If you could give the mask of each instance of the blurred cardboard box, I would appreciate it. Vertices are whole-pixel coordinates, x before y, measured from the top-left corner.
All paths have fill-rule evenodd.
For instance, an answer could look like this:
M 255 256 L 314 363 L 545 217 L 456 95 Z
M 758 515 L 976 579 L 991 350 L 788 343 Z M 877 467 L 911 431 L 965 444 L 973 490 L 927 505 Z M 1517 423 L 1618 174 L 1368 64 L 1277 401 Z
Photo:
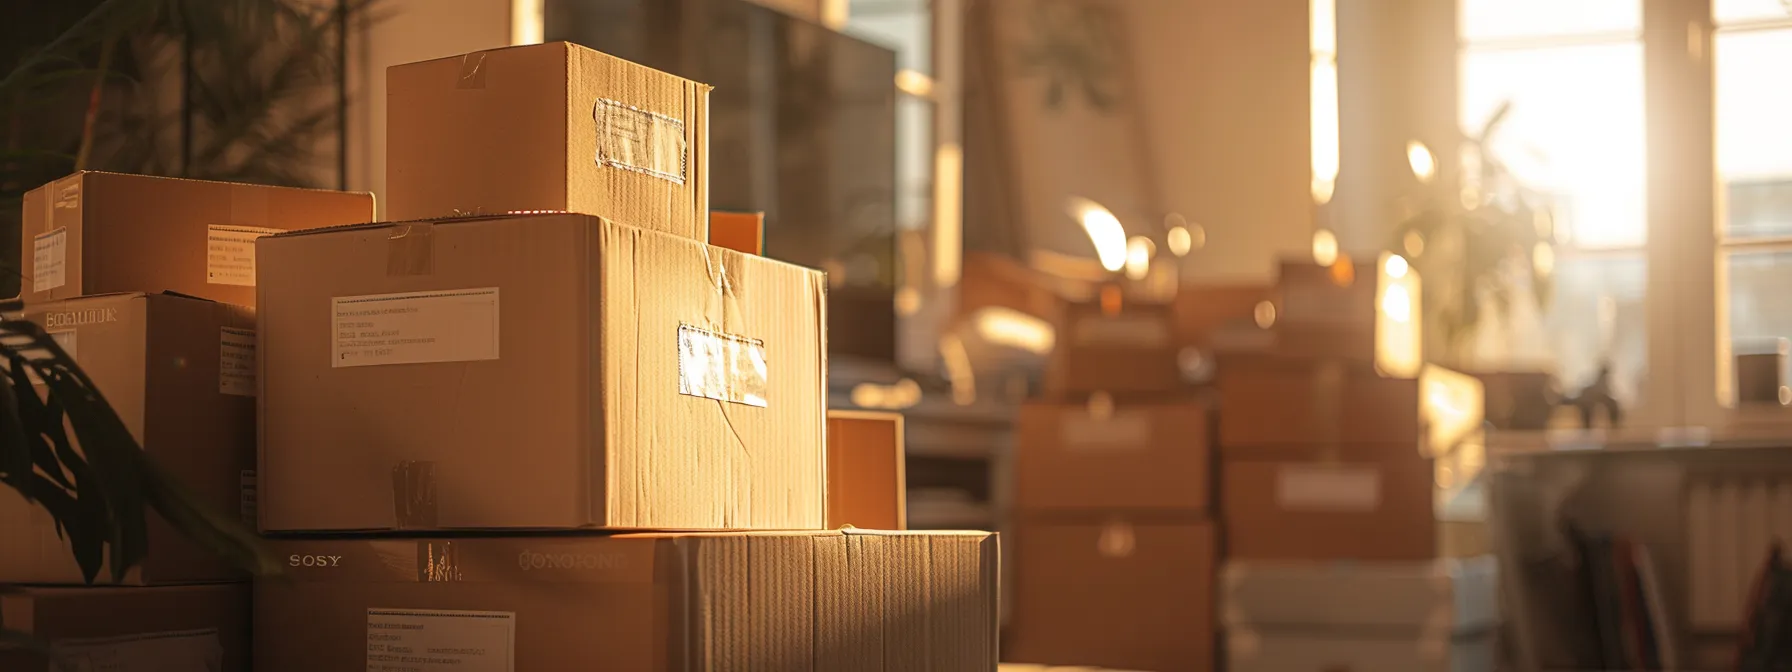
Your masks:
M 1286 670 L 1406 670 L 1434 672 L 1492 671 L 1498 668 L 1494 636 L 1499 623 L 1497 565 L 1492 556 L 1460 560 L 1342 565 L 1330 562 L 1227 563 L 1221 581 L 1228 670 L 1244 672 L 1280 672 Z
M 1015 532 L 1015 595 L 1004 658 L 1016 662 L 1170 672 L 1204 672 L 1214 669 L 1214 592 L 1216 545 L 1214 525 L 1206 522 L 1134 521 L 1116 518 L 1105 523 L 1022 521 Z
M 844 525 L 877 530 L 906 530 L 906 493 L 904 433 L 903 415 L 894 413 L 836 410 L 828 410 L 827 415 L 827 529 L 838 529 Z
M 1179 349 L 1174 336 L 1173 317 L 1169 306 L 1158 304 L 1127 304 L 1111 312 L 1096 304 L 1082 303 L 1067 306 L 1056 336 L 1056 343 L 1046 371 L 1046 388 L 1052 395 L 1067 396 L 1098 392 L 1119 396 L 1144 393 L 1153 394 L 1173 392 L 1184 387 L 1177 359 Z
M 20 269 L 23 275 L 22 298 L 32 303 L 106 293 L 171 291 L 246 306 L 254 306 L 257 265 L 253 240 L 265 234 L 289 230 L 373 221 L 374 201 L 372 194 L 277 187 L 95 172 L 78 172 L 30 191 L 24 197 Z
M 1217 387 L 1223 400 L 1219 414 L 1219 441 L 1230 454 L 1243 454 L 1242 449 L 1331 443 L 1350 444 L 1421 444 L 1420 384 L 1416 379 L 1388 378 L 1377 375 L 1365 364 L 1336 363 L 1309 358 L 1268 355 L 1229 355 L 1218 360 Z
M 513 538 L 284 540 L 271 542 L 277 555 L 288 559 L 288 578 L 257 582 L 255 600 L 256 669 L 260 672 L 307 672 L 410 665 L 421 659 L 440 659 L 431 669 L 506 670 L 686 670 L 711 669 L 814 670 L 990 670 L 996 663 L 998 549 L 995 536 L 986 532 L 848 532 L 593 535 Z
M 1122 402 L 1105 407 L 1080 404 L 1034 402 L 1023 405 L 1018 418 L 1018 442 L 1015 460 L 1015 507 L 1024 512 L 1089 511 L 1106 509 L 1199 512 L 1211 510 L 1212 406 L 1205 401 L 1167 401 L 1150 403 Z
M 1260 304 L 1273 303 L 1276 296 L 1274 287 L 1265 285 L 1185 285 L 1180 288 L 1172 305 L 1177 339 L 1182 345 L 1208 349 L 1258 349 L 1266 339 L 1252 337 L 1251 332 L 1262 331 L 1255 319 Z M 1246 338 L 1237 337 L 1238 332 L 1246 332 Z
M 587 214 L 702 241 L 707 240 L 709 87 L 574 44 L 556 42 L 491 50 L 390 67 L 387 72 L 387 218 L 394 221 L 472 214 L 488 215 L 538 211 L 562 211 Z
M 0 647 L 0 669 L 9 672 L 52 672 L 118 670 L 158 670 L 246 672 L 250 669 L 250 587 L 246 582 L 157 587 L 125 587 L 13 588 L 0 593 L 0 628 L 23 633 L 49 645 L 48 655 L 21 649 Z
M 1418 455 L 1410 444 L 1382 446 L 1387 456 L 1376 460 L 1319 461 L 1307 460 L 1226 459 L 1222 460 L 1221 511 L 1227 532 L 1227 556 L 1234 560 L 1423 560 L 1437 557 L 1439 544 L 1434 505 L 1432 461 Z
M 747 254 L 764 255 L 764 213 L 752 213 L 711 212 L 709 216 L 708 242 L 712 245 L 730 249 Z
M 1276 352 L 1307 356 L 1340 357 L 1369 362 L 1375 360 L 1377 268 L 1371 260 L 1342 260 L 1334 266 L 1322 266 L 1308 260 L 1284 260 L 1279 267 L 1276 308 L 1272 328 Z
M 553 214 L 343 227 L 262 238 L 261 340 L 261 526 L 266 531 L 430 529 L 818 529 L 825 523 L 825 286 L 820 272 L 583 215 Z
M 253 310 L 241 307 L 171 294 L 116 294 L 28 305 L 22 317 L 42 326 L 81 367 L 146 452 L 208 506 L 219 511 L 240 511 L 252 516 L 255 468 L 255 335 Z M 85 581 L 66 541 L 47 512 L 6 488 L 0 488 L 0 583 L 78 584 Z M 153 513 L 148 517 L 149 555 L 127 575 L 126 584 L 156 584 L 239 579 L 247 577 L 190 541 Z M 99 580 L 110 581 L 110 569 L 102 569 Z M 46 389 L 40 381 L 35 390 L 41 395 Z

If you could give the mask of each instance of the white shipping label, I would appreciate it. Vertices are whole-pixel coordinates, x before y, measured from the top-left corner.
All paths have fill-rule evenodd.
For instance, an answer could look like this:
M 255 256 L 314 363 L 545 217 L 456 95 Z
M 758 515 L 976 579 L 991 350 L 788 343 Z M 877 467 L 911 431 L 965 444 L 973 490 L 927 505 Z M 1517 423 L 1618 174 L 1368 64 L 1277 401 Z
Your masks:
M 253 330 L 222 327 L 220 337 L 220 350 L 219 389 L 222 394 L 241 396 L 256 396 L 256 334 Z
M 1151 431 L 1150 417 L 1144 412 L 1115 412 L 1110 418 L 1099 419 L 1086 413 L 1070 413 L 1063 418 L 1060 428 L 1060 439 L 1067 450 L 1146 450 L 1149 446 Z
M 1380 505 L 1381 481 L 1379 470 L 1367 467 L 1308 465 L 1288 465 L 1279 468 L 1276 486 L 1277 503 L 1284 509 L 1294 511 L 1317 511 L 1358 513 L 1375 511 Z
M 1160 320 L 1143 317 L 1111 316 L 1085 318 L 1080 320 L 1075 325 L 1073 337 L 1076 345 L 1146 349 L 1167 347 L 1170 340 L 1169 327 Z
M 480 288 L 392 294 L 339 297 L 333 299 L 333 338 L 332 365 L 336 368 L 362 366 L 494 360 L 499 358 L 499 288 Z
M 369 608 L 367 612 L 367 672 L 514 672 L 515 613 L 509 612 L 455 611 Z
M 50 657 L 55 662 L 52 668 L 58 672 L 180 672 L 213 671 L 223 669 L 223 651 L 217 629 L 154 633 L 98 639 L 72 639 L 55 641 L 50 644 Z
M 703 329 L 681 324 L 678 333 L 679 363 L 679 390 L 681 394 L 758 407 L 768 407 L 767 363 L 763 341 Z
M 35 236 L 33 243 L 32 291 L 42 292 L 66 286 L 67 277 L 67 256 L 68 236 L 66 228 L 59 227 L 48 232 Z
M 686 139 L 684 122 L 672 117 L 647 111 L 617 101 L 599 98 L 595 101 L 593 114 L 596 139 L 596 162 L 600 165 L 651 175 L 682 185 L 686 180 Z
M 207 225 L 207 283 L 252 287 L 256 284 L 255 240 L 263 236 L 282 232 L 276 229 L 226 225 Z

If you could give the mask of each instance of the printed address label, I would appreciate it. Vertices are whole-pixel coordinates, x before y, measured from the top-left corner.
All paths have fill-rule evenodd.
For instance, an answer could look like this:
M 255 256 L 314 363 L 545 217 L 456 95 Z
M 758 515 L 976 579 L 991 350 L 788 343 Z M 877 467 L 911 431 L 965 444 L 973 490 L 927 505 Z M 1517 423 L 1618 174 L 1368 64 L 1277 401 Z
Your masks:
M 510 612 L 492 612 L 369 608 L 367 612 L 367 672 L 514 672 L 515 614 Z
M 678 332 L 679 390 L 681 394 L 758 407 L 768 407 L 767 361 L 763 341 L 681 324 Z
M 223 651 L 217 629 L 186 631 L 154 633 L 108 638 L 58 640 L 50 645 L 50 657 L 55 663 L 51 667 L 59 672 L 171 672 L 195 670 L 222 670 Z
M 599 98 L 594 102 L 593 117 L 595 125 L 596 154 L 595 159 L 597 164 L 658 177 L 681 185 L 685 183 L 686 155 L 685 122 L 672 117 L 648 111 L 617 101 Z
M 207 225 L 207 283 L 251 287 L 256 286 L 256 269 L 255 240 L 261 237 L 282 232 L 277 229 L 227 225 Z
M 366 366 L 492 360 L 499 359 L 499 288 L 483 288 L 340 297 L 333 298 L 333 333 L 332 366 L 336 368 Z
M 34 237 L 33 244 L 33 259 L 32 288 L 34 292 L 44 292 L 65 286 L 67 282 L 67 258 L 68 236 L 67 229 L 60 227 Z
M 1170 336 L 1167 325 L 1158 320 L 1140 317 L 1117 317 L 1104 316 L 1081 319 L 1075 325 L 1073 337 L 1076 344 L 1091 347 L 1118 347 L 1143 349 L 1165 347 L 1169 344 Z
M 253 330 L 222 327 L 220 334 L 220 354 L 219 389 L 222 394 L 240 396 L 256 396 L 256 334 Z
M 1149 446 L 1151 424 L 1148 414 L 1135 411 L 1121 411 L 1103 420 L 1084 413 L 1067 414 L 1060 423 L 1060 434 L 1063 445 L 1069 450 L 1143 450 Z
M 1362 467 L 1315 465 L 1287 465 L 1278 469 L 1276 487 L 1277 502 L 1281 508 L 1292 511 L 1369 512 L 1379 508 L 1381 489 L 1380 472 L 1374 468 Z

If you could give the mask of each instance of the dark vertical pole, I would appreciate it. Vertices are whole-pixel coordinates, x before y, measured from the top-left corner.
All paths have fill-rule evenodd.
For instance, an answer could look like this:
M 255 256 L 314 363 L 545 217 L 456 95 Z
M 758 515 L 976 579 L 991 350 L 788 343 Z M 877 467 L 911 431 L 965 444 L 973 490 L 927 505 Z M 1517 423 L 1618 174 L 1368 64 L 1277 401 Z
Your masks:
M 193 135 L 193 128 L 191 106 L 194 73 L 193 62 L 194 51 L 190 23 L 185 2 L 177 6 L 181 30 L 180 40 L 182 45 L 181 68 L 180 137 L 181 153 L 179 165 L 179 175 L 192 178 L 191 170 Z
M 348 57 L 348 45 L 350 36 L 348 0 L 337 0 L 337 17 L 338 39 L 337 49 L 338 73 L 337 84 L 338 172 L 337 189 L 348 190 L 349 136 L 347 69 L 349 64 Z

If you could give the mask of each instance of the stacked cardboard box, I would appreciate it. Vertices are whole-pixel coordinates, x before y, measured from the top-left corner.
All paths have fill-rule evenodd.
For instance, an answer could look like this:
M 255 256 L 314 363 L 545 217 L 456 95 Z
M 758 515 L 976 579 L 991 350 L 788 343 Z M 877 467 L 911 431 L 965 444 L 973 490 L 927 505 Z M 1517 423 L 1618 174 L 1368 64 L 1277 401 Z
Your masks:
M 1216 526 L 1212 520 L 1211 405 L 1182 391 L 1168 309 L 1160 306 L 1124 307 L 1119 311 L 1094 306 L 1073 308 L 1060 333 L 1065 344 L 1053 360 L 1051 399 L 1026 403 L 1020 411 L 1015 468 L 1015 602 L 1008 632 L 1008 661 L 1176 672 L 1211 669 L 1213 654 L 1213 595 Z
M 390 71 L 389 212 L 400 221 L 298 231 L 259 240 L 261 525 L 290 567 L 292 576 L 255 585 L 256 664 L 264 672 L 336 669 L 719 669 L 984 669 L 994 662 L 996 542 L 990 533 L 824 532 L 828 519 L 825 281 L 822 273 L 707 242 L 707 87 L 573 45 L 560 43 L 503 49 L 396 67 Z
M 146 452 L 210 508 L 253 516 L 255 504 L 255 238 L 291 228 L 362 221 L 374 215 L 371 195 L 87 172 L 76 174 L 31 191 L 25 199 L 22 266 L 27 278 L 22 318 L 39 324 L 83 369 Z M 159 517 L 149 519 L 148 556 L 116 586 L 90 587 L 67 542 L 45 510 L 0 487 L 0 583 L 27 586 L 0 596 L 0 627 L 24 631 L 49 644 L 58 669 L 109 669 L 120 660 L 153 659 L 192 669 L 247 671 L 249 658 L 247 577 L 181 536 Z M 0 651 L 0 669 L 52 670 L 52 662 L 33 652 Z M 103 566 L 95 579 L 110 581 L 112 569 Z
M 1440 563 L 1437 473 L 1419 378 L 1392 377 L 1378 366 L 1378 330 L 1383 328 L 1373 279 L 1354 278 L 1346 266 L 1284 266 L 1270 347 L 1256 353 L 1227 353 L 1218 363 L 1221 510 L 1226 528 L 1223 603 L 1228 669 L 1491 669 L 1493 649 L 1484 635 L 1491 630 L 1492 563 Z

